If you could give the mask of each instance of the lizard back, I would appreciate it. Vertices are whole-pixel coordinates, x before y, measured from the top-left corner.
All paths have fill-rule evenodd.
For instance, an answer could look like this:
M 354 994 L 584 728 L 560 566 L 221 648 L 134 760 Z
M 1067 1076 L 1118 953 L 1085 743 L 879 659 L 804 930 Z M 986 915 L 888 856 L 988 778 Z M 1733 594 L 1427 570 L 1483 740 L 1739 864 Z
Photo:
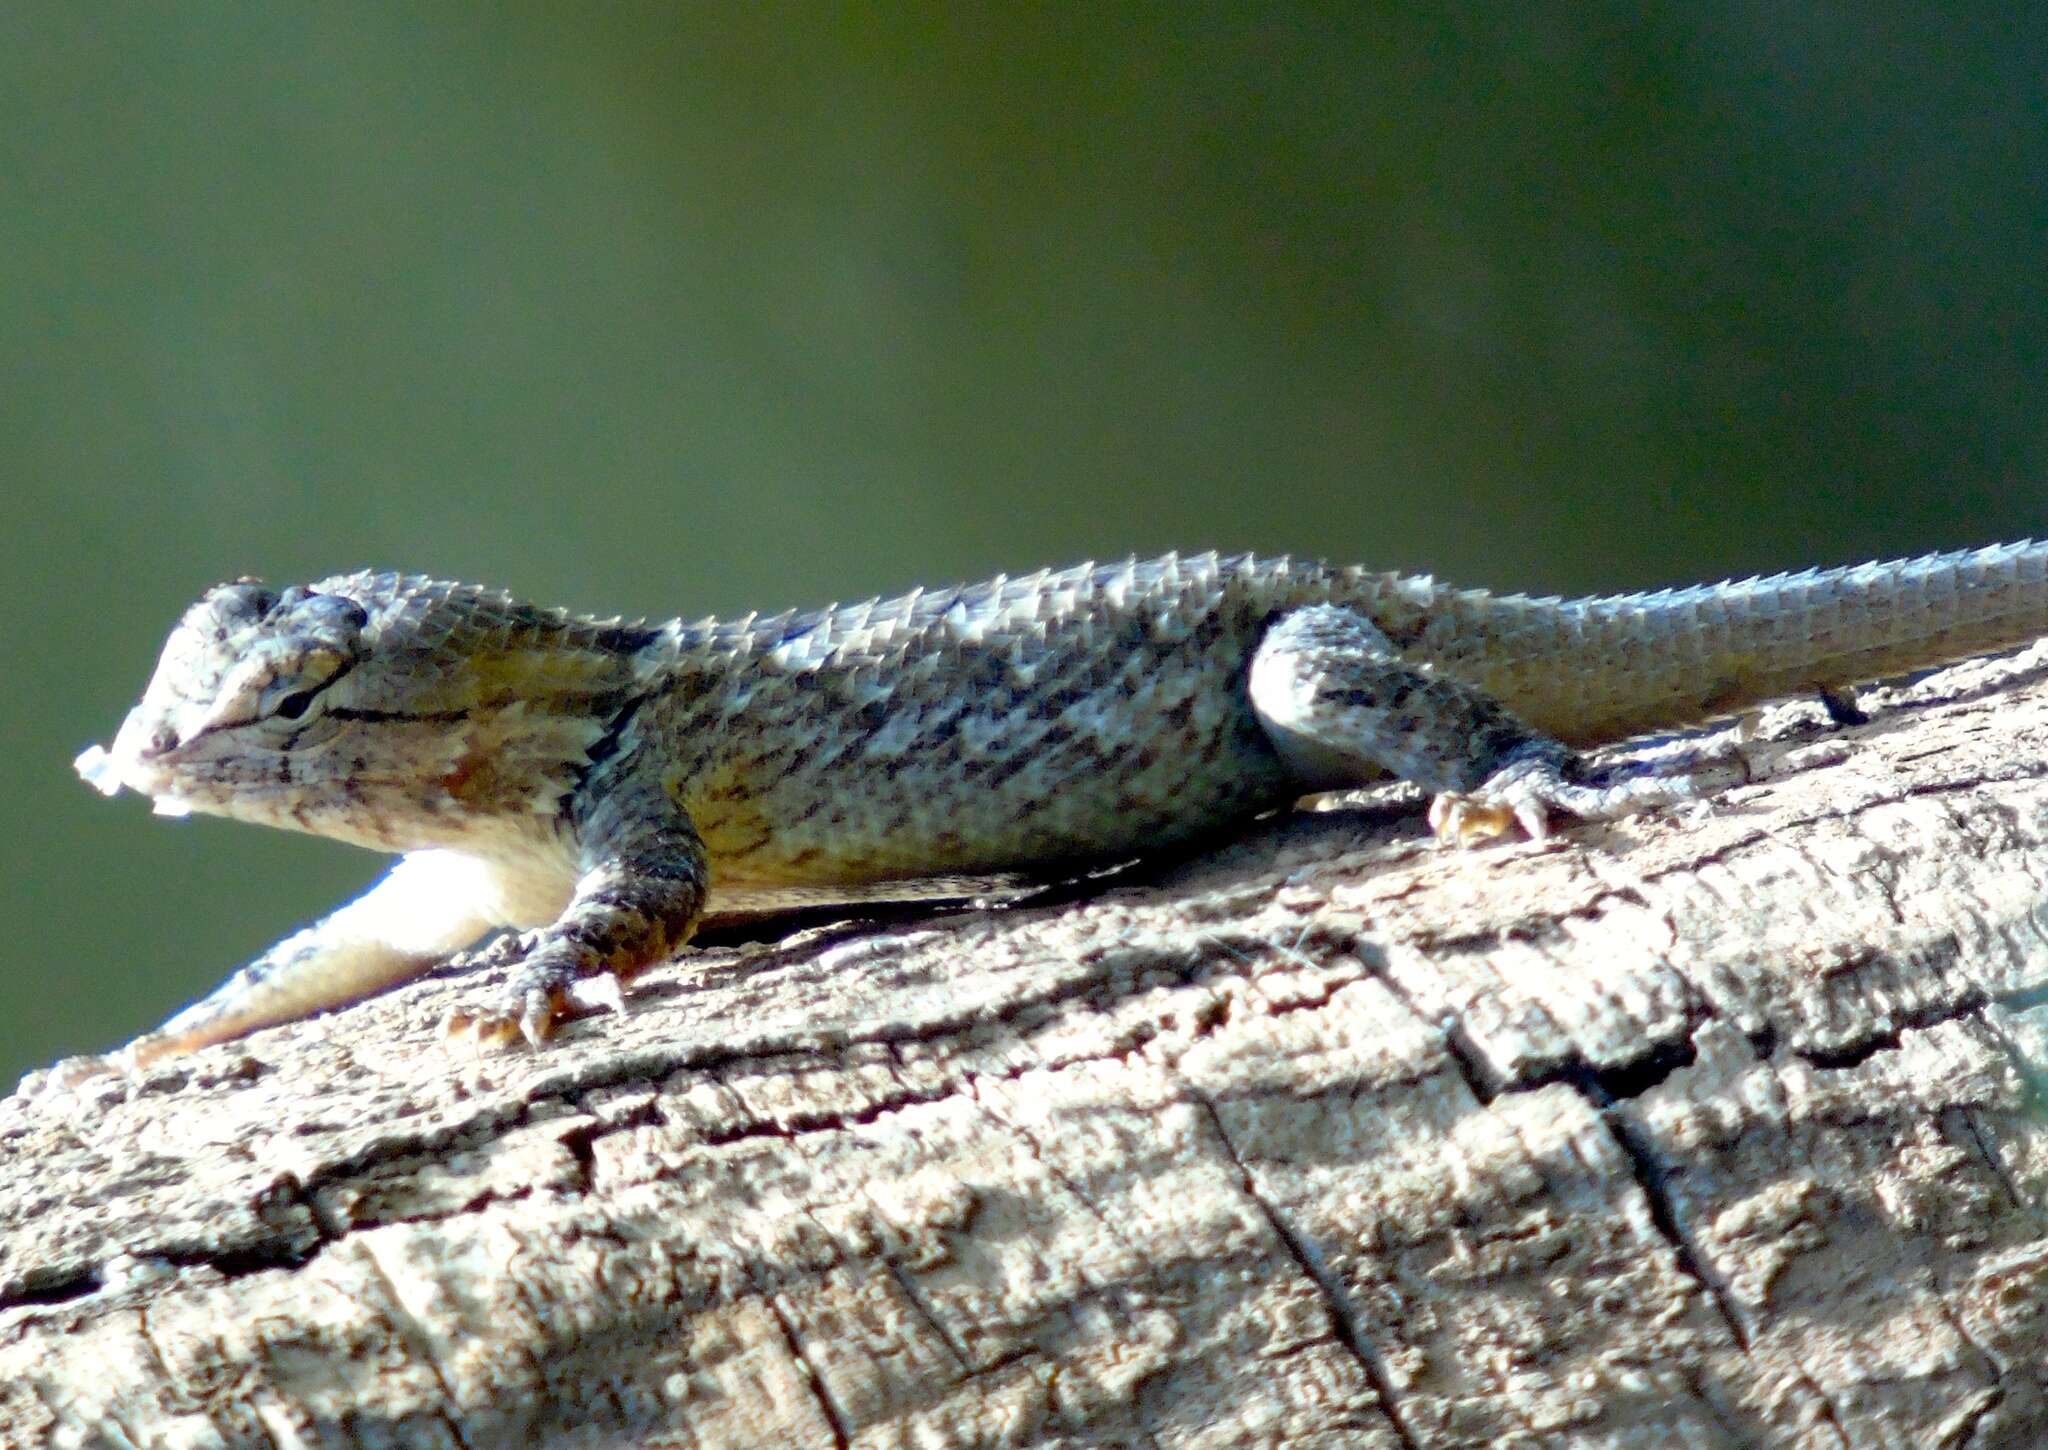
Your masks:
M 1243 683 L 1248 658 L 1268 620 L 1289 607 L 1346 593 L 1346 575 L 1317 564 L 1210 555 L 1072 568 L 807 612 L 672 627 L 668 679 L 648 714 L 722 885 L 840 883 L 1082 860 L 1192 837 L 1298 794 L 1247 701 Z

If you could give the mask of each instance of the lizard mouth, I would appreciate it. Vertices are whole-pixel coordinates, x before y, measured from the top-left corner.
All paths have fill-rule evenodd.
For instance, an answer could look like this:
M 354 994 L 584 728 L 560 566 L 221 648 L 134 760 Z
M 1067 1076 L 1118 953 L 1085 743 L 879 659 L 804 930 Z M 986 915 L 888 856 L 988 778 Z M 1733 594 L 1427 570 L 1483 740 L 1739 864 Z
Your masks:
M 91 786 L 110 798 L 126 787 L 151 800 L 156 814 L 171 816 L 190 815 L 195 807 L 175 785 L 174 772 L 158 758 L 173 746 L 164 742 L 164 731 L 149 731 L 139 708 L 126 717 L 111 747 L 90 745 L 73 761 L 77 773 Z
M 90 785 L 108 797 L 116 795 L 124 785 L 118 762 L 104 746 L 93 744 L 78 755 L 74 762 L 75 771 Z
M 157 815 L 182 816 L 191 814 L 193 807 L 182 797 L 166 788 L 163 781 L 149 778 L 136 768 L 136 764 L 96 743 L 84 751 L 74 760 L 74 768 L 89 785 L 109 797 L 116 795 L 125 787 L 149 798 Z

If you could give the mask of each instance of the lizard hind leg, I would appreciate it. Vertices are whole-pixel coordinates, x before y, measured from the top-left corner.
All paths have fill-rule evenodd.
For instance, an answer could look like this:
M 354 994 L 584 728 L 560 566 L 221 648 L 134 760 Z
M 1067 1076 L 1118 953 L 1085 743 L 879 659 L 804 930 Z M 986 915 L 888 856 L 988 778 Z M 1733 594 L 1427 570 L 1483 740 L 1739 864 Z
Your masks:
M 1582 784 L 1574 752 L 1518 720 L 1500 701 L 1426 663 L 1408 659 L 1370 619 L 1339 604 L 1298 608 L 1271 625 L 1255 652 L 1248 676 L 1249 701 L 1276 749 L 1306 791 L 1354 786 L 1390 773 L 1432 792 L 1429 822 L 1438 837 L 1464 844 L 1501 836 L 1518 823 L 1533 839 L 1546 836 L 1553 810 L 1586 819 L 1604 819 L 1692 798 L 1696 787 L 1686 778 L 1640 777 L 1606 785 Z

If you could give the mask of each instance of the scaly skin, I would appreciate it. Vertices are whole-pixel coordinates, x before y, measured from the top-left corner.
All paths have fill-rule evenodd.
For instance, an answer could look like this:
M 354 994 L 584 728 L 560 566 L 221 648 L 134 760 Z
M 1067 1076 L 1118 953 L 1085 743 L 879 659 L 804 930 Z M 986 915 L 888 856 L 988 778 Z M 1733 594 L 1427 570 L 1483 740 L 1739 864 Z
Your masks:
M 79 770 L 109 795 L 128 785 L 173 814 L 196 810 L 299 829 L 406 855 L 367 895 L 274 948 L 122 1057 L 144 1063 L 349 1001 L 426 969 L 495 927 L 533 928 L 484 954 L 517 965 L 511 1000 L 455 1024 L 484 1038 L 544 1040 L 572 994 L 616 1002 L 618 984 L 683 945 L 708 905 L 753 907 L 914 877 L 1069 866 L 1189 839 L 1312 791 L 1397 774 L 1435 793 L 1438 831 L 1464 841 L 1521 825 L 1541 835 L 1552 812 L 1601 818 L 1687 797 L 1683 778 L 1586 784 L 1570 749 L 1696 722 L 1767 699 L 1929 665 L 2048 634 L 2048 544 L 2021 545 L 1652 594 L 1571 601 L 1490 596 L 1412 577 L 1277 559 L 1204 555 L 1070 569 L 805 613 L 646 627 L 535 608 L 488 590 L 408 576 L 360 572 L 277 593 L 249 580 L 212 590 L 185 615 L 112 748 L 81 755 Z

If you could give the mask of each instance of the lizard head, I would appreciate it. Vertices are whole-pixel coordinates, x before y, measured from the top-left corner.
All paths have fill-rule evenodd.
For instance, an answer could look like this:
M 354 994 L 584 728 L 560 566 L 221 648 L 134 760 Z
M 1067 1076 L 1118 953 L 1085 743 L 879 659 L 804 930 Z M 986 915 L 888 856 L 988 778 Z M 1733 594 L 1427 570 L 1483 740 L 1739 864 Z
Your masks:
M 139 703 L 129 712 L 111 749 L 94 746 L 80 756 L 76 766 L 88 781 L 110 796 L 124 785 L 152 798 L 163 815 L 198 810 L 234 815 L 225 803 L 241 788 L 256 786 L 259 769 L 277 777 L 279 760 L 286 759 L 314 732 L 333 734 L 328 708 L 340 685 L 364 658 L 369 612 L 353 598 L 296 588 L 281 592 L 247 579 L 215 587 L 185 612 L 165 643 L 158 666 Z
M 110 747 L 92 746 L 75 763 L 82 777 L 108 796 L 126 786 L 152 799 L 159 814 L 215 813 L 395 849 L 458 841 L 483 816 L 552 811 L 603 728 L 605 693 L 620 691 L 627 670 L 616 652 L 563 648 L 572 623 L 557 612 L 532 610 L 494 593 L 407 576 L 361 573 L 278 590 L 248 579 L 215 587 L 186 611 L 167 639 L 153 677 Z

